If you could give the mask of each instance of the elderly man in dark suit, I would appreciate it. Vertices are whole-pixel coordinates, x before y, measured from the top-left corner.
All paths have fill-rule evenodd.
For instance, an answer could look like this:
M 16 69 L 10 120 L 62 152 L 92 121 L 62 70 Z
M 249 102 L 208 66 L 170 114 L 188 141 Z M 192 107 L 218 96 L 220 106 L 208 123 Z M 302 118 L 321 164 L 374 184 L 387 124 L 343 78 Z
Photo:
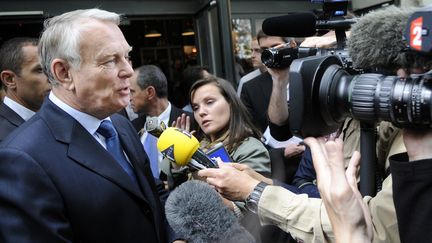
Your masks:
M 71 11 L 47 20 L 39 45 L 42 67 L 52 84 L 52 91 L 37 114 L 9 135 L 0 145 L 0 241 L 5 242 L 167 242 L 175 239 L 166 222 L 156 183 L 152 176 L 147 156 L 131 123 L 117 112 L 129 103 L 129 80 L 134 72 L 127 58 L 131 49 L 118 26 L 120 19 L 118 14 L 97 9 Z
M 34 38 L 18 37 L 7 41 L 0 47 L 0 78 L 6 94 L 3 103 L 0 104 L 0 142 L 12 131 L 34 115 L 41 107 L 44 98 L 48 93 L 50 89 L 50 85 L 46 76 L 42 71 L 38 56 L 37 48 L 38 40 Z

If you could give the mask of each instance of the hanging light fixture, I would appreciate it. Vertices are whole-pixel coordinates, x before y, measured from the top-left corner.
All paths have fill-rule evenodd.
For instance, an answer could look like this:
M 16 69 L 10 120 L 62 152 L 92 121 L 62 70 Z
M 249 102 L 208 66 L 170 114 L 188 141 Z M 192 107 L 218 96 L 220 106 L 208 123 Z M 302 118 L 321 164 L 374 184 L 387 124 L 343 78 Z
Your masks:
M 186 28 L 182 34 L 180 35 L 185 36 L 190 36 L 195 35 L 195 34 L 194 30 L 190 28 Z
M 161 37 L 162 35 L 161 33 L 154 29 L 150 30 L 147 34 L 146 32 L 145 36 L 147 38 Z

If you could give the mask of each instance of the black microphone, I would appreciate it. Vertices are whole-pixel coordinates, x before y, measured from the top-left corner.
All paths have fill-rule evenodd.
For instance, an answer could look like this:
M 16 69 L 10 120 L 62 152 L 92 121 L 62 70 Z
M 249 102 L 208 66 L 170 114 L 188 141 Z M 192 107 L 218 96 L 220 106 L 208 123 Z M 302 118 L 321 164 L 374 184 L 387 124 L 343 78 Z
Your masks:
M 223 203 L 219 194 L 205 182 L 197 180 L 186 181 L 170 193 L 165 205 L 165 211 L 168 222 L 175 232 L 189 242 L 198 242 L 243 243 L 255 242 L 255 240 L 249 232 L 243 227 L 239 223 L 237 219 L 231 211 Z
M 262 29 L 265 34 L 271 36 L 296 37 L 307 37 L 315 35 L 316 31 L 316 22 L 317 18 L 314 14 L 309 12 L 303 13 L 295 13 L 287 15 L 274 17 L 269 18 L 265 19 L 262 25 Z
M 411 65 L 410 60 L 405 50 L 408 42 L 404 41 L 403 34 L 409 17 L 415 10 L 411 8 L 400 8 L 393 6 L 370 12 L 360 18 L 356 23 L 352 25 L 351 34 L 347 41 L 347 48 L 354 67 L 362 69 L 374 68 L 379 68 L 387 70 Z

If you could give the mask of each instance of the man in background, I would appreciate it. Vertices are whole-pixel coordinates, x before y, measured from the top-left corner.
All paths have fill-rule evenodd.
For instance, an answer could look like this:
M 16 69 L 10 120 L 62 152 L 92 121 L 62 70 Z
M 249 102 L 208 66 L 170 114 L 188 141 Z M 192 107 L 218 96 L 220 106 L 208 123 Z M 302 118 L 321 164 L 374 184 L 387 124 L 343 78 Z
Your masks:
M 38 40 L 34 38 L 20 37 L 7 40 L 0 49 L 0 78 L 5 91 L 4 101 L 0 106 L 0 142 L 11 132 L 16 128 L 29 119 L 39 110 L 45 97 L 49 92 L 51 87 L 46 76 L 42 71 L 38 55 Z
M 150 159 L 152 172 L 154 177 L 164 180 L 166 179 L 163 174 L 161 178 L 161 172 L 160 163 L 162 159 L 162 155 L 156 147 L 157 139 L 158 138 L 146 131 L 146 124 L 150 118 L 157 117 L 157 123 L 163 122 L 166 126 L 170 126 L 179 117 L 183 114 L 192 117 L 191 113 L 181 110 L 169 102 L 168 97 L 167 79 L 161 69 L 154 65 L 143 65 L 135 70 L 133 77 L 131 79 L 131 106 L 134 112 L 140 116 L 132 121 L 135 128 L 139 133 L 141 141 Z
M 266 67 L 263 64 L 261 60 L 261 55 L 262 51 L 260 47 L 256 38 L 254 38 L 251 42 L 252 54 L 251 58 L 253 67 L 255 70 L 245 75 L 240 79 L 237 91 L 238 96 L 240 97 L 242 89 L 244 84 L 249 81 L 266 71 Z

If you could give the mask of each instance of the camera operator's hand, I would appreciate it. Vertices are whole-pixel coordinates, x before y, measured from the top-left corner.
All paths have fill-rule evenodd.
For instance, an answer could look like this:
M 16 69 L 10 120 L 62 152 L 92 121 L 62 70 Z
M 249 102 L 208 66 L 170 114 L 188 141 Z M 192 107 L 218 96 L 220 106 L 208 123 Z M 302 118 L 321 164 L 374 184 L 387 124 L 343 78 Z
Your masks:
M 305 38 L 305 39 L 300 45 L 300 47 L 322 48 L 335 48 L 337 44 L 337 41 L 336 36 L 334 31 L 329 31 L 329 32 L 322 36 L 314 36 Z M 345 33 L 347 37 L 348 36 L 351 35 L 349 31 Z
M 315 36 L 306 38 L 305 39 L 300 45 L 302 47 L 321 48 L 331 48 L 336 46 L 336 37 L 334 36 L 324 36 L 326 37 L 320 36 Z
M 301 144 L 290 143 L 285 147 L 284 151 L 284 155 L 287 159 L 288 158 L 295 156 L 304 152 L 305 150 L 305 146 Z
M 320 194 L 329 216 L 337 242 L 371 242 L 373 234 L 371 218 L 369 211 L 366 205 L 363 201 L 360 193 L 357 188 L 357 174 L 359 167 L 360 155 L 356 150 L 351 159 L 347 170 L 345 171 L 343 151 L 343 142 L 341 138 L 331 139 L 327 139 L 323 138 L 306 138 L 304 141 L 311 149 L 314 167 L 317 173 L 317 183 Z
M 432 158 L 432 130 L 428 129 L 429 130 L 407 129 L 403 129 L 403 137 L 406 149 L 409 157 L 409 161 L 420 160 L 425 159 Z
M 287 122 L 288 118 L 287 90 L 287 88 L 289 81 L 289 66 L 288 68 L 282 69 L 266 68 L 271 76 L 273 81 L 271 97 L 269 102 L 268 113 L 268 117 L 271 122 L 279 126 L 283 125 Z M 285 45 L 286 44 L 279 45 L 274 48 L 279 48 Z
M 235 168 L 234 166 L 226 165 L 222 162 L 218 162 L 219 169 L 208 168 L 198 171 L 198 175 L 205 178 L 210 185 L 214 186 L 217 191 L 224 197 L 230 200 L 239 201 L 245 200 L 259 182 L 259 180 L 253 178 L 246 173 Z

